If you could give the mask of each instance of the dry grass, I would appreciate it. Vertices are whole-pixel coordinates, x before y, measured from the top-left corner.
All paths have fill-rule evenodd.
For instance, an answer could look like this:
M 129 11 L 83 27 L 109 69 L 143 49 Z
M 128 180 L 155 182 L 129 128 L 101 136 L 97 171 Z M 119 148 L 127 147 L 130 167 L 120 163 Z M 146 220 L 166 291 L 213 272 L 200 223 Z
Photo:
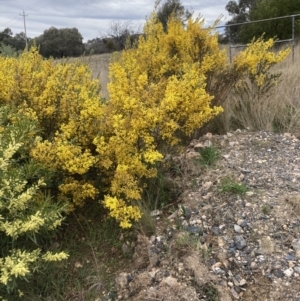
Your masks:
M 85 57 L 80 57 L 79 60 L 89 64 L 92 71 L 93 77 L 99 79 L 101 85 L 102 95 L 105 99 L 106 98 L 108 97 L 107 85 L 109 81 L 109 65 L 113 57 L 114 56 L 110 53 L 104 53 L 106 54 L 93 55 Z M 68 57 L 68 61 L 72 61 L 79 58 L 69 58 Z M 61 59 L 60 59 L 56 61 L 61 61 Z
M 99 79 L 101 86 L 102 93 L 103 97 L 107 98 L 108 96 L 107 85 L 109 81 L 108 72 L 109 74 L 109 63 L 111 62 L 112 54 L 108 53 L 108 54 L 93 55 L 88 58 L 88 61 L 93 72 L 94 77 Z
M 300 65 L 300 43 L 294 47 L 294 61 L 291 53 L 285 61 L 272 68 L 271 73 L 281 73 L 280 81 L 278 85 L 273 88 L 272 92 L 261 98 L 257 98 L 250 94 L 242 93 L 235 94 L 231 93 L 225 103 L 224 108 L 225 111 L 219 119 L 219 125 L 227 131 L 234 128 L 249 128 L 253 130 L 265 130 L 285 132 L 289 132 L 299 136 L 300 134 L 300 75 L 299 71 Z

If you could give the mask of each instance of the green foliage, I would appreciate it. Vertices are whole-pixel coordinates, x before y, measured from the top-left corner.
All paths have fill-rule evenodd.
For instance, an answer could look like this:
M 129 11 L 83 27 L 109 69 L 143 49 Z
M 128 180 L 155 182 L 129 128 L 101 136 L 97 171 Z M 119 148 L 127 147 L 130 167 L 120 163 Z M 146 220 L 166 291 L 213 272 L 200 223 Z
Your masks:
M 0 44 L 11 47 L 13 50 L 14 48 L 16 52 L 22 52 L 25 48 L 26 44 L 25 39 L 25 33 L 23 32 L 13 35 L 13 33 L 10 28 L 7 28 L 0 32 Z M 28 42 L 30 42 L 30 39 L 27 38 Z
M 261 209 L 263 213 L 263 214 L 268 215 L 270 212 L 271 208 L 267 205 L 263 205 Z
M 212 166 L 220 156 L 220 153 L 218 149 L 212 146 L 207 147 L 201 148 L 200 147 L 199 151 L 201 158 L 197 160 L 199 163 L 205 166 Z
M 160 23 L 163 25 L 164 31 L 167 31 L 169 18 L 171 17 L 171 15 L 176 19 L 180 20 L 184 23 L 185 22 L 192 16 L 192 12 L 188 11 L 190 10 L 185 9 L 180 0 L 165 0 L 162 4 L 159 0 L 156 4 L 158 7 L 157 12 L 157 16 Z
M 237 194 L 242 194 L 246 193 L 249 189 L 248 188 L 245 184 L 236 182 L 235 180 L 229 177 L 225 177 L 221 182 L 221 191 L 224 192 L 232 193 Z
M 106 43 L 106 47 L 110 50 L 108 51 L 114 51 L 115 49 L 115 48 L 114 44 L 113 39 L 107 39 Z
M 5 43 L 0 43 L 0 55 L 6 57 L 10 57 L 18 55 L 19 53 L 16 49 L 9 45 L 3 44 Z
M 40 49 L 40 53 L 45 57 L 49 58 L 50 57 L 58 58 L 67 57 L 77 57 L 82 55 L 84 51 L 83 37 L 80 33 L 77 28 L 64 28 L 58 29 L 54 27 L 50 27 L 49 29 L 45 30 L 43 34 L 36 39 L 36 42 Z
M 221 106 L 230 90 L 237 82 L 251 76 L 260 86 L 264 81 L 264 71 L 276 63 L 284 59 L 288 52 L 280 53 L 275 59 L 262 40 L 251 45 L 231 64 L 227 63 L 226 52 L 220 49 L 216 32 L 213 28 L 204 28 L 204 20 L 197 18 L 188 20 L 186 25 L 182 24 L 182 20 L 172 16 L 169 20 L 167 33 L 155 12 L 148 19 L 137 47 L 125 49 L 110 66 L 109 100 L 102 102 L 98 80 L 91 79 L 91 73 L 87 66 L 77 61 L 64 61 L 56 63 L 52 60 L 44 60 L 34 47 L 17 58 L 0 58 L 1 67 L 0 74 L 0 102 L 4 104 L 14 104 L 18 106 L 18 110 L 38 122 L 43 134 L 32 143 L 30 155 L 37 161 L 51 169 L 58 175 L 55 185 L 51 190 L 61 200 L 72 201 L 73 206 L 82 206 L 89 200 L 100 200 L 101 204 L 109 210 L 110 216 L 118 220 L 123 228 L 131 227 L 132 223 L 141 218 L 141 211 L 138 205 L 143 199 L 148 179 L 158 178 L 158 187 L 163 187 L 158 176 L 158 167 L 164 163 L 164 156 L 169 153 L 176 153 L 178 148 L 198 129 L 223 111 Z M 154 202 L 165 202 L 166 198 L 161 199 L 163 189 L 159 189 L 159 195 Z M 55 40 L 57 31 L 54 29 L 47 33 Z
M 219 294 L 217 289 L 211 283 L 207 283 L 201 288 L 203 293 L 207 298 L 208 301 L 218 301 L 219 299 Z
M 241 31 L 241 37 L 242 41 L 247 42 L 251 41 L 254 36 L 258 37 L 264 34 L 267 39 L 276 37 L 278 40 L 291 39 L 292 37 L 292 18 L 285 18 L 269 21 L 264 22 L 262 27 L 262 23 L 254 23 L 244 27 Z M 249 16 L 249 20 L 253 21 L 291 15 L 300 14 L 300 0 L 291 0 L 287 1 L 283 0 L 263 0 L 257 1 L 257 5 L 250 11 Z M 296 25 L 295 33 L 297 37 L 300 33 L 300 27 Z M 299 17 L 294 20 L 296 21 L 299 20 Z
M 290 53 L 290 49 L 286 49 L 276 54 L 270 51 L 274 44 L 273 38 L 265 42 L 262 37 L 248 45 L 248 47 L 234 58 L 234 63 L 238 69 L 241 61 L 244 69 L 245 65 L 245 60 L 250 59 L 246 65 L 248 70 L 245 77 L 237 83 L 232 91 L 230 96 L 227 100 L 228 107 L 231 123 L 238 128 L 244 128 L 248 127 L 254 130 L 272 130 L 276 119 L 277 111 L 282 110 L 282 107 L 274 103 L 274 91 L 279 82 L 281 74 L 272 72 L 270 68 L 280 61 Z
M 226 8 L 232 18 L 227 24 L 243 23 L 249 21 L 254 21 L 279 17 L 300 14 L 300 0 L 240 0 L 238 1 L 229 1 Z M 226 33 L 232 42 L 237 43 L 248 43 L 255 37 L 259 37 L 264 34 L 266 39 L 272 38 L 276 38 L 280 40 L 291 39 L 292 37 L 292 18 L 283 18 L 285 19 L 280 19 L 243 25 L 231 26 L 226 28 Z M 299 37 L 300 31 L 299 22 L 297 22 L 300 18 L 296 16 L 295 21 L 295 35 Z
M 258 0 L 239 0 L 235 1 L 231 0 L 227 4 L 225 8 L 228 12 L 229 14 L 232 18 L 225 24 L 227 25 L 231 25 L 239 23 L 243 23 L 249 21 L 249 12 L 254 8 L 257 1 Z M 235 25 L 237 26 L 229 26 L 225 28 L 225 32 L 228 40 L 232 43 L 236 43 L 240 41 L 240 32 L 242 27 L 239 25 Z
M 38 175 L 38 166 L 32 167 L 36 164 L 28 159 L 28 153 L 29 145 L 33 142 L 33 138 L 37 131 L 35 125 L 23 115 L 14 112 L 6 107 L 0 107 L 0 236 L 1 246 L 0 269 L 0 290 L 2 294 L 4 287 L 10 293 L 16 291 L 18 280 L 27 280 L 31 274 L 41 268 L 44 263 L 51 261 L 58 261 L 68 257 L 64 252 L 54 253 L 39 248 L 39 242 L 41 237 L 47 237 L 47 233 L 56 229 L 61 223 L 63 219 L 62 215 L 64 207 L 53 203 L 51 199 L 43 190 L 45 183 L 43 177 L 35 180 L 32 174 L 28 175 L 26 171 L 35 169 Z
M 20 288 L 24 294 L 22 301 L 59 301 L 90 300 L 105 299 L 107 292 L 114 292 L 114 281 L 116 272 L 121 269 L 126 270 L 132 259 L 127 258 L 122 251 L 122 246 L 124 242 L 131 242 L 136 239 L 133 234 L 123 231 L 115 220 L 107 217 L 103 209 L 95 202 L 91 202 L 86 206 L 68 215 L 64 222 L 63 230 L 56 234 L 51 241 L 52 248 L 59 246 L 59 248 L 67 251 L 69 255 L 68 260 L 46 266 L 42 273 L 35 273 L 30 279 L 30 283 L 21 283 Z M 10 301 L 14 301 L 19 300 L 16 298 L 6 298 Z

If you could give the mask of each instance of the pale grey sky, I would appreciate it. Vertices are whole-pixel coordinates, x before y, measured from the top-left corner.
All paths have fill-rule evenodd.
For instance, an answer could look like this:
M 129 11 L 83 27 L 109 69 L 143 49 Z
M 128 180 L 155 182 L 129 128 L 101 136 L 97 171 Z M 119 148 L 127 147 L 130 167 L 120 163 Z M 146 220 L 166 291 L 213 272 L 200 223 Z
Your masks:
M 144 24 L 146 16 L 150 14 L 154 8 L 155 0 L 110 0 L 31 0 L 0 0 L 0 32 L 9 27 L 14 34 L 24 31 L 24 26 L 22 14 L 24 9 L 26 17 L 27 36 L 33 38 L 42 34 L 44 30 L 53 26 L 57 28 L 76 27 L 82 35 L 85 41 L 96 37 L 107 32 L 110 24 L 113 20 L 130 20 L 134 28 Z M 187 8 L 194 11 L 196 15 L 201 14 L 205 19 L 208 25 L 212 24 L 221 14 L 224 15 L 223 23 L 229 19 L 225 7 L 229 0 L 191 0 L 189 1 L 181 0 L 181 3 Z

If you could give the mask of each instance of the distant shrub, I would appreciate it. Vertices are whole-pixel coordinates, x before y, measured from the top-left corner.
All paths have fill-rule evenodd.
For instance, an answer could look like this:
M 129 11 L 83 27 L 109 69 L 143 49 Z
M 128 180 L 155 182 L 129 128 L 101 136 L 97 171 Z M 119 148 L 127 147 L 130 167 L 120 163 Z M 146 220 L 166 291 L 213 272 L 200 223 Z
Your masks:
M 2 43 L 0 43 L 0 56 L 6 57 L 10 57 L 19 55 L 21 52 L 22 51 L 18 51 L 10 45 L 6 45 Z

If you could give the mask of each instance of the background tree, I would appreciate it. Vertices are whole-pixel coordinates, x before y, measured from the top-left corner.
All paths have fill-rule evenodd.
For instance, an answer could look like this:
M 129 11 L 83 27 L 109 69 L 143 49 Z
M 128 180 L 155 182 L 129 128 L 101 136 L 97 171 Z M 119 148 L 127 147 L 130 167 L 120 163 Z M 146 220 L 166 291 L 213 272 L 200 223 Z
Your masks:
M 52 27 L 44 31 L 44 32 L 41 36 L 37 38 L 37 43 L 40 47 L 40 53 L 45 57 L 49 57 L 51 56 L 55 58 L 78 56 L 82 55 L 84 51 L 83 37 L 79 32 L 77 28 L 65 28 L 59 29 Z
M 233 1 L 233 0 L 228 2 L 225 8 L 228 12 L 231 17 L 232 17 L 231 20 L 226 23 L 226 25 L 231 25 L 239 23 L 244 23 L 250 20 L 249 15 L 251 10 L 255 7 L 257 0 L 245 0 Z M 236 43 L 240 42 L 240 33 L 242 26 L 237 25 L 235 26 L 229 26 L 225 28 L 225 32 L 226 36 L 227 37 L 226 42 L 230 41 L 231 42 Z
M 107 35 L 108 38 L 112 39 L 113 45 L 112 45 L 114 49 L 112 50 L 120 50 L 125 48 L 126 41 L 129 36 L 134 32 L 132 28 L 132 24 L 131 21 L 125 21 L 115 20 L 110 23 L 110 26 L 109 31 Z
M 10 46 L 11 48 L 15 49 L 16 52 L 24 50 L 26 45 L 25 34 L 22 32 L 14 35 L 13 37 L 13 33 L 11 29 L 9 28 L 7 28 L 0 32 L 0 43 L 6 46 Z M 29 42 L 31 42 L 31 39 L 28 39 Z
M 291 39 L 292 37 L 292 18 L 284 18 L 275 20 L 267 21 L 263 23 L 256 23 L 250 24 L 244 27 L 241 31 L 240 35 L 243 42 L 249 42 L 254 36 L 258 37 L 264 34 L 266 39 L 273 37 L 280 39 L 278 40 Z M 300 0 L 257 0 L 257 5 L 250 10 L 249 16 L 249 20 L 252 21 L 279 17 L 292 15 L 300 13 Z M 299 22 L 295 27 L 295 31 L 296 35 L 299 35 Z M 300 20 L 299 16 L 296 20 Z
M 115 20 L 110 23 L 108 33 L 102 34 L 100 38 L 94 39 L 94 43 L 87 43 L 90 44 L 86 47 L 94 49 L 93 53 L 97 53 L 94 51 L 101 49 L 101 53 L 107 52 L 118 51 L 125 49 L 128 40 L 132 42 L 132 43 L 137 40 L 140 34 L 140 27 L 134 28 L 132 22 L 128 20 Z
M 169 18 L 172 14 L 174 14 L 174 18 L 182 20 L 183 23 L 187 21 L 188 18 L 192 16 L 192 12 L 188 10 L 181 4 L 180 0 L 166 0 L 165 2 L 161 3 L 161 1 L 157 1 L 156 6 L 157 4 L 157 15 L 158 19 L 162 24 L 165 32 L 166 30 L 167 32 L 167 26 Z

